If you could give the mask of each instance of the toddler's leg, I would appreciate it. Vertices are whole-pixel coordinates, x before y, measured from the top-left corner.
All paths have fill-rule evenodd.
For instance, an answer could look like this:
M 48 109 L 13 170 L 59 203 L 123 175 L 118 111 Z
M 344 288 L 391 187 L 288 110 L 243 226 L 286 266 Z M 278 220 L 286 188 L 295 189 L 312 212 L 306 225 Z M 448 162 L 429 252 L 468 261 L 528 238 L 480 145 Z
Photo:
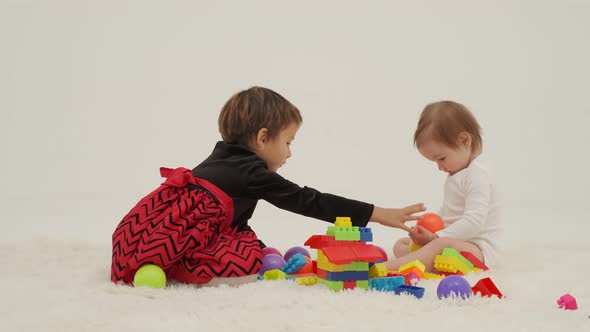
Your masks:
M 389 270 L 396 270 L 405 264 L 417 259 L 425 265 L 427 271 L 433 271 L 434 259 L 437 255 L 440 255 L 443 249 L 448 247 L 456 249 L 458 251 L 466 251 L 470 252 L 483 262 L 483 255 L 479 247 L 473 243 L 445 237 L 446 238 L 439 238 L 432 241 L 418 250 L 402 257 L 387 261 L 386 265 Z
M 393 248 L 394 257 L 399 258 L 406 255 L 410 253 L 409 246 L 410 238 L 408 237 L 407 237 L 399 239 L 394 245 Z

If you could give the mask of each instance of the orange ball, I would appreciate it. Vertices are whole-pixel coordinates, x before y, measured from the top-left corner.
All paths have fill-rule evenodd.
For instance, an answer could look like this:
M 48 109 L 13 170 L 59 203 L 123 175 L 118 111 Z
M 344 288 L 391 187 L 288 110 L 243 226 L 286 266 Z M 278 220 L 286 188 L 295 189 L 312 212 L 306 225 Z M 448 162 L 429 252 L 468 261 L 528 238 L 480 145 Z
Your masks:
M 314 273 L 313 268 L 313 263 L 310 257 L 304 256 L 304 259 L 308 262 L 295 274 L 307 274 Z
M 440 216 L 435 213 L 425 213 L 422 217 L 417 223 L 417 225 L 421 226 L 433 233 L 434 233 L 445 228 L 445 226 L 444 222 Z

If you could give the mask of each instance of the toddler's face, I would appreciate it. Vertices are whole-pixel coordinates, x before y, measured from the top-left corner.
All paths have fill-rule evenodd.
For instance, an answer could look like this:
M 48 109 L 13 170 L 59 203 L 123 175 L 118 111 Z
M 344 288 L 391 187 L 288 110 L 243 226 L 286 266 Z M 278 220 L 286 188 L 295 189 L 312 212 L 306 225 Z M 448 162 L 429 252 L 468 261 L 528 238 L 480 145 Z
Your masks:
M 299 125 L 293 123 L 281 131 L 275 139 L 267 141 L 264 145 L 264 149 L 259 149 L 256 154 L 262 159 L 266 161 L 268 168 L 274 172 L 276 172 L 280 167 L 286 163 L 287 159 L 291 157 L 290 144 L 294 139 L 299 128 Z
M 469 164 L 471 160 L 471 146 L 466 144 L 461 144 L 461 142 L 457 148 L 452 148 L 442 143 L 438 142 L 433 139 L 429 139 L 421 144 L 418 148 L 421 155 L 427 159 L 436 163 L 438 167 L 438 169 L 451 175 L 452 175 L 466 168 Z

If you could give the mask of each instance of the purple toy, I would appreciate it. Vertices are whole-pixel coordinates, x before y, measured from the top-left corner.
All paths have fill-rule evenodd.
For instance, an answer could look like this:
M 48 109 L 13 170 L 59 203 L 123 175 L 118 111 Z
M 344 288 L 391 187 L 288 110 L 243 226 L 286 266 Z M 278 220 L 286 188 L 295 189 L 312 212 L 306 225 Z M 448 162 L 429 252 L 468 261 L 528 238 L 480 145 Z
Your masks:
M 466 299 L 470 297 L 472 293 L 471 287 L 468 281 L 464 278 L 460 276 L 456 275 L 451 275 L 444 278 L 439 284 L 437 288 L 437 295 L 439 299 L 445 298 L 453 296 L 460 297 L 463 299 Z
M 263 275 L 266 271 L 276 269 L 281 269 L 286 263 L 284 259 L 279 255 L 273 254 L 269 254 L 265 256 L 264 256 L 262 260 L 262 266 L 258 273 L 260 274 L 258 275 Z
M 298 253 L 302 253 L 301 254 L 310 258 L 311 258 L 309 253 L 306 248 L 300 247 L 293 247 L 288 250 L 285 253 L 284 257 L 285 261 L 289 261 L 290 258 L 294 255 Z
M 275 254 L 281 256 L 282 256 L 281 252 L 275 248 L 271 247 L 266 247 L 262 249 L 263 257 L 269 254 Z

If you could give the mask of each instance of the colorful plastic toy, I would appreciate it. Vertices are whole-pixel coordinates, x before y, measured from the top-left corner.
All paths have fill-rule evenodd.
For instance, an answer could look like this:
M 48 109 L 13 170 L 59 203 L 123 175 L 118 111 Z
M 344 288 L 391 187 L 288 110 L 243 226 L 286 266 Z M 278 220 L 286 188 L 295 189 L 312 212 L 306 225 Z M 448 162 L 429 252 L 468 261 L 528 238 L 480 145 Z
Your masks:
M 434 233 L 445 228 L 444 222 L 438 214 L 434 213 L 425 213 L 417 223 L 416 226 L 421 226 L 433 233 Z M 411 253 L 421 248 L 421 246 L 415 243 L 410 240 L 409 247 Z
M 566 310 L 576 310 L 578 309 L 577 305 L 576 300 L 573 296 L 569 294 L 564 294 L 566 295 L 561 296 L 557 302 L 559 306 L 559 308 L 562 308 Z
M 466 299 L 470 297 L 472 293 L 471 287 L 468 281 L 464 278 L 460 276 L 456 275 L 452 275 L 446 277 L 442 279 L 437 288 L 437 295 L 439 299 L 450 297 L 461 297 L 462 299 Z
M 282 256 L 281 252 L 275 248 L 271 247 L 266 247 L 262 249 L 263 255 L 263 257 L 269 254 L 275 254 L 281 256 Z
M 307 260 L 306 260 L 304 255 L 300 253 L 297 253 L 291 257 L 281 269 L 281 271 L 282 271 L 288 274 L 293 274 L 297 273 L 307 264 Z
M 437 214 L 435 213 L 425 213 L 417 223 L 417 226 L 421 226 L 433 233 L 434 233 L 445 228 L 445 226 L 444 222 L 441 217 Z
M 378 291 L 392 292 L 399 286 L 404 285 L 404 278 L 400 276 L 395 277 L 373 278 L 369 279 L 369 283 L 370 289 Z
M 307 249 L 302 247 L 297 246 L 289 249 L 285 252 L 284 256 L 283 256 L 285 261 L 289 261 L 295 254 L 299 253 L 305 256 L 310 257 L 311 257 Z
M 166 276 L 163 270 L 159 266 L 152 264 L 145 264 L 139 268 L 136 272 L 134 276 L 134 283 L 135 287 L 140 287 L 163 288 L 166 286 Z
M 475 296 L 478 292 L 479 293 L 483 296 L 492 297 L 490 296 L 495 295 L 499 297 L 497 298 L 502 298 L 502 294 L 498 289 L 491 279 L 488 277 L 489 278 L 484 278 L 480 280 L 472 287 L 472 291 Z
M 269 270 L 280 269 L 286 264 L 285 260 L 279 255 L 273 254 L 269 254 L 265 256 L 264 256 L 262 260 L 262 266 L 260 270 L 259 271 L 259 275 L 264 275 L 265 272 Z
M 381 253 L 384 257 L 384 260 L 382 261 L 386 261 L 388 260 L 388 256 L 385 250 L 382 248 L 376 245 L 374 245 Z
M 425 290 L 425 288 L 408 285 L 401 285 L 394 289 L 395 294 L 399 295 L 403 293 L 414 295 L 415 297 L 419 299 L 423 297 Z

